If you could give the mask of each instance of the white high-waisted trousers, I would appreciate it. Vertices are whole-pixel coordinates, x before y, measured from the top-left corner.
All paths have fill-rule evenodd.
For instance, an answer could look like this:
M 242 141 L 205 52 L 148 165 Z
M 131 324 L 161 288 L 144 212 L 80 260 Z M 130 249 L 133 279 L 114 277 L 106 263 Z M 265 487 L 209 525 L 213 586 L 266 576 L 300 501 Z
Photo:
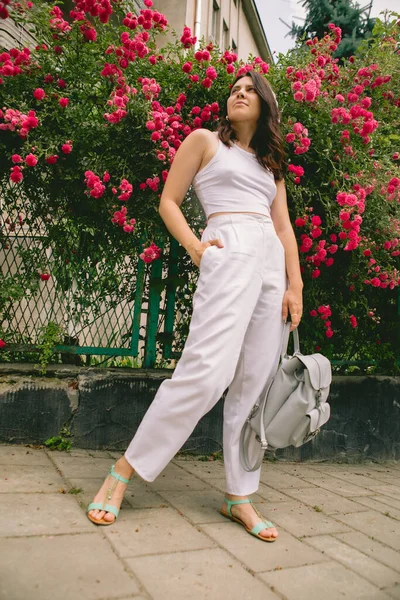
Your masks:
M 153 401 L 125 453 L 125 457 L 135 471 L 146 481 L 153 481 L 184 444 L 198 422 L 217 402 L 229 385 L 224 406 L 223 451 L 226 476 L 227 494 L 248 495 L 258 490 L 260 471 L 246 472 L 241 465 L 239 457 L 239 442 L 242 426 L 270 377 L 274 375 L 278 365 L 283 328 L 281 312 L 286 283 L 284 249 L 269 218 L 261 215 L 242 214 L 212 216 L 202 236 L 202 241 L 219 238 L 225 247 L 208 246 L 201 259 L 199 278 L 193 300 L 193 312 L 188 336 L 183 352 L 171 378 L 161 384 Z

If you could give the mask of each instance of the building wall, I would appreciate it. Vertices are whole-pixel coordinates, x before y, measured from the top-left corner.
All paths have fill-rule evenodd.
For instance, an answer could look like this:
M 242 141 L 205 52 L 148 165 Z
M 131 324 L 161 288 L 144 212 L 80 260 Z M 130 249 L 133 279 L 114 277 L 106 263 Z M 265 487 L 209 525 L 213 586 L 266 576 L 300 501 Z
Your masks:
M 7 49 L 14 47 L 28 47 L 32 48 L 36 43 L 32 35 L 23 28 L 19 26 L 18 27 L 10 17 L 6 19 L 0 19 L 0 52 L 2 48 Z
M 255 38 L 255 33 L 251 28 L 243 8 L 243 1 L 250 5 L 250 0 L 202 0 L 202 11 L 201 18 L 200 39 L 204 36 L 206 42 L 215 41 L 223 50 L 233 48 L 241 59 L 247 59 L 249 54 L 260 55 L 270 60 L 268 44 L 264 43 L 262 48 L 258 47 Z M 181 36 L 184 26 L 189 26 L 194 35 L 196 7 L 196 0 L 154 0 L 154 5 L 156 9 L 165 14 L 171 27 Z M 170 33 L 165 36 L 160 36 L 159 41 L 161 45 L 174 40 L 174 36 Z
M 258 56 L 260 52 L 255 41 L 252 33 L 247 19 L 244 14 L 242 5 L 240 5 L 239 16 L 238 33 L 237 37 L 238 37 L 240 47 L 241 57 L 246 58 L 251 54 L 254 56 Z
M 7 49 L 14 47 L 32 47 L 37 44 L 32 35 L 23 28 L 15 24 L 11 17 L 6 19 L 0 19 L 0 52 L 2 48 Z M 133 10 L 137 13 L 141 8 L 145 8 L 143 0 L 131 0 Z M 65 15 L 68 14 L 69 10 L 73 8 L 72 0 L 67 0 L 61 7 Z

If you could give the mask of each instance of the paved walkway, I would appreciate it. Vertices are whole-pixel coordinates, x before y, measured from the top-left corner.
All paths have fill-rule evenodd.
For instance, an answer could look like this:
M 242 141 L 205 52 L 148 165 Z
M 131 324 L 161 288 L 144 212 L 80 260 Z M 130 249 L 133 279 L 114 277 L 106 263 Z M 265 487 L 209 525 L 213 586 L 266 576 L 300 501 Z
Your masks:
M 240 526 L 225 519 L 218 513 L 224 487 L 224 475 L 221 461 L 206 462 L 177 458 L 151 486 L 134 477 L 129 486 L 118 521 L 112 527 L 97 527 L 86 520 L 84 508 L 94 496 L 117 453 L 76 450 L 68 453 L 0 444 L 0 600 L 312 600 L 378 600 L 400 598 L 400 465 L 395 463 L 352 465 L 325 463 L 268 463 L 264 465 L 261 488 L 254 498 L 259 509 L 280 528 L 280 538 L 273 544 L 264 543 L 247 534 Z

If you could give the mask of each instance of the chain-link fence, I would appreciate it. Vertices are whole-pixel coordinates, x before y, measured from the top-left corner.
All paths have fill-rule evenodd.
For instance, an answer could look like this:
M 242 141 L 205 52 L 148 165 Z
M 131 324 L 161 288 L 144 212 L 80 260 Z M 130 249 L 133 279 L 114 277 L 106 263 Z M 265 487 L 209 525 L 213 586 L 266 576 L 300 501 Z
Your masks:
M 180 355 L 187 335 L 191 309 L 191 299 L 198 275 L 190 264 L 190 259 L 175 239 L 166 236 L 158 245 L 163 247 L 162 257 L 151 264 L 144 263 L 136 253 L 125 255 L 116 248 L 101 260 L 93 261 L 90 254 L 90 231 L 80 228 L 76 240 L 71 240 L 71 232 L 63 238 L 61 231 L 56 243 L 49 243 L 49 233 L 56 222 L 52 215 L 37 217 L 29 214 L 27 200 L 20 197 L 17 186 L 8 181 L 1 189 L 0 267 L 3 278 L 0 329 L 7 339 L 7 350 L 19 357 L 32 351 L 37 351 L 50 323 L 57 327 L 61 336 L 55 348 L 67 363 L 71 361 L 64 354 L 86 355 L 86 365 L 100 362 L 94 356 L 136 358 L 125 361 L 128 365 L 148 367 L 161 366 L 172 367 Z M 77 358 L 75 362 L 82 364 L 83 360 Z M 59 230 L 63 223 L 57 222 Z

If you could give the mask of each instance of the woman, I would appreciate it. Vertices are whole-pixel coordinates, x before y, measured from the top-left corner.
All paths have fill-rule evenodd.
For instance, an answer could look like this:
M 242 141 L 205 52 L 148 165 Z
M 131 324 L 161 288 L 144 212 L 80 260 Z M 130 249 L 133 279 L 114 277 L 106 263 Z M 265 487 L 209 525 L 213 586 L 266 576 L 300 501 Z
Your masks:
M 229 385 L 229 390 L 225 400 L 223 441 L 227 491 L 221 510 L 223 515 L 242 524 L 248 532 L 264 541 L 273 542 L 279 535 L 272 523 L 264 520 L 254 508 L 248 496 L 258 490 L 260 471 L 246 473 L 239 461 L 239 440 L 242 426 L 269 378 L 274 375 L 278 364 L 283 325 L 290 313 L 292 329 L 298 326 L 302 311 L 302 285 L 296 240 L 289 218 L 283 174 L 284 155 L 279 127 L 279 115 L 274 93 L 263 76 L 250 72 L 234 81 L 227 103 L 227 117 L 223 119 L 217 134 L 202 129 L 192 132 L 183 142 L 176 155 L 161 197 L 159 212 L 169 231 L 185 248 L 201 271 L 193 301 L 193 314 L 184 350 L 171 379 L 163 382 L 125 454 L 112 468 L 101 489 L 87 510 L 89 519 L 98 524 L 108 525 L 115 521 L 129 479 L 135 471 L 146 481 L 153 481 L 185 442 L 201 417 L 213 407 Z M 180 206 L 192 182 L 208 219 L 201 241 L 193 233 L 180 210 Z

